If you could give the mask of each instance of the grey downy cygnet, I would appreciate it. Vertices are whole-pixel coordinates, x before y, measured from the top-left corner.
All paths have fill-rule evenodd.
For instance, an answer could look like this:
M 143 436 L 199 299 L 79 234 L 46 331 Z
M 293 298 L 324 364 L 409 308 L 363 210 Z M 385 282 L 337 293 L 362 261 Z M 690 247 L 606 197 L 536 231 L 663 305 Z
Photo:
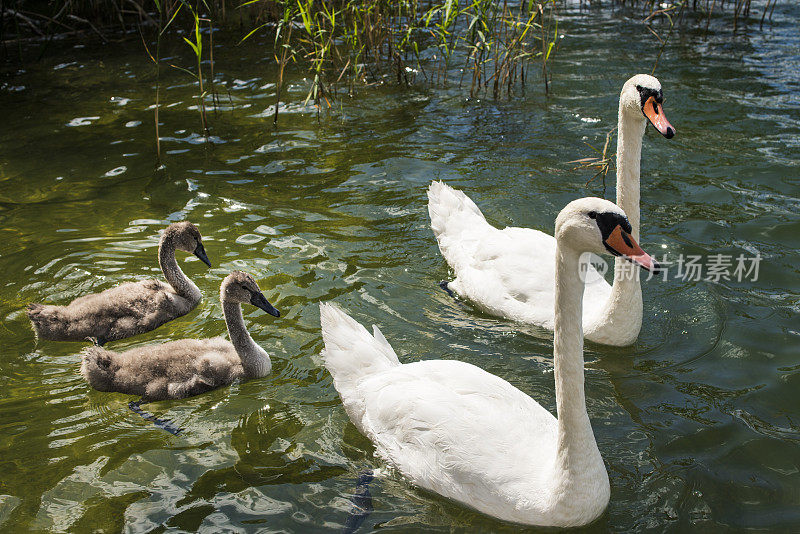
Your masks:
M 65 306 L 38 304 L 29 304 L 27 314 L 37 335 L 43 339 L 57 341 L 82 341 L 92 337 L 100 345 L 153 330 L 167 322 L 184 315 L 196 307 L 202 297 L 200 290 L 181 270 L 175 258 L 176 249 L 192 253 L 207 265 L 211 266 L 202 243 L 202 237 L 196 226 L 188 221 L 170 224 L 161 235 L 159 246 L 159 263 L 167 283 L 154 279 L 125 283 L 98 293 L 80 297 Z
M 280 316 L 279 311 L 267 301 L 252 276 L 240 271 L 234 271 L 221 283 L 220 296 L 230 341 L 220 337 L 201 339 L 184 339 L 136 348 L 123 352 L 115 352 L 96 346 L 84 348 L 81 373 L 88 383 L 97 390 L 138 395 L 145 401 L 185 398 L 228 385 L 238 379 L 245 380 L 269 375 L 271 368 L 271 361 L 268 353 L 253 341 L 245 326 L 240 303 L 249 303 L 276 317 Z

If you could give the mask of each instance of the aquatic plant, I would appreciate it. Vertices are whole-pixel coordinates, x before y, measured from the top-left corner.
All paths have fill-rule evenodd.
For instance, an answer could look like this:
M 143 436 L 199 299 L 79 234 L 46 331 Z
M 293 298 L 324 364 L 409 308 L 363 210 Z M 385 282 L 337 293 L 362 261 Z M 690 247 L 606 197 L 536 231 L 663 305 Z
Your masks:
M 206 115 L 205 104 L 206 91 L 204 89 L 204 84 L 202 64 L 203 56 L 203 36 L 201 30 L 201 22 L 207 22 L 211 23 L 209 19 L 203 18 L 199 15 L 200 0 L 198 0 L 197 5 L 193 6 L 184 1 L 181 5 L 185 5 L 190 12 L 193 20 L 193 26 L 191 34 L 193 39 L 183 37 L 184 42 L 191 48 L 195 55 L 196 61 L 197 72 L 195 73 L 178 65 L 170 65 L 187 73 L 198 81 L 199 92 L 198 95 L 198 107 L 200 114 L 202 129 L 207 139 L 209 133 L 208 124 Z M 205 0 L 201 1 L 205 6 Z
M 376 1 L 320 2 L 312 0 L 281 1 L 283 8 L 282 19 L 276 27 L 276 49 L 280 49 L 280 58 L 275 57 L 282 70 L 289 61 L 307 64 L 312 79 L 307 101 L 330 104 L 338 86 L 343 84 L 351 94 L 358 84 L 368 85 L 385 82 L 388 74 L 401 84 L 414 84 L 419 73 L 429 85 L 444 85 L 457 81 L 461 85 L 467 71 L 471 71 L 470 95 L 489 91 L 495 98 L 505 92 L 510 95 L 514 84 L 525 84 L 527 64 L 533 60 L 541 60 L 544 85 L 548 87 L 547 62 L 557 43 L 556 0 L 524 0 L 514 7 L 506 1 L 477 0 L 461 3 L 457 0 L 445 0 L 423 6 L 416 0 L 396 2 Z M 453 57 L 463 58 L 464 67 L 455 71 L 453 67 Z M 294 27 L 301 29 L 301 36 L 294 40 L 288 37 Z
M 191 39 L 182 36 L 202 63 L 202 24 L 232 27 L 236 22 L 247 29 L 245 39 L 262 30 L 275 33 L 275 59 L 282 77 L 288 63 L 305 64 L 313 78 L 308 97 L 316 104 L 328 99 L 337 83 L 344 82 L 352 93 L 358 83 L 380 83 L 386 73 L 393 73 L 398 83 L 412 84 L 420 72 L 428 83 L 447 84 L 451 78 L 452 58 L 463 50 L 464 67 L 459 83 L 470 73 L 469 93 L 490 92 L 497 98 L 503 90 L 509 95 L 515 82 L 524 85 L 531 61 L 539 61 L 546 91 L 549 85 L 548 62 L 558 42 L 557 10 L 562 3 L 555 0 L 520 0 L 517 4 L 504 0 L 430 0 L 424 5 L 417 0 L 243 0 L 231 10 L 225 0 L 220 0 L 154 0 L 74 0 L 62 4 L 18 0 L 0 3 L 0 40 L 6 44 L 28 38 L 44 38 L 57 33 L 97 35 L 106 40 L 112 27 L 147 29 L 154 26 L 162 38 L 170 24 L 182 7 L 195 36 Z M 671 28 L 691 11 L 696 23 L 709 24 L 713 15 L 726 14 L 734 30 L 753 13 L 762 25 L 779 0 L 762 0 L 760 17 L 752 8 L 752 0 L 578 0 L 579 4 L 637 9 L 652 30 L 654 20 L 669 18 Z M 216 103 L 212 74 L 209 78 L 212 100 Z M 213 73 L 213 45 L 207 48 Z M 200 108 L 205 127 L 207 123 L 203 101 Z M 194 74 L 203 85 L 202 67 Z M 208 31 L 209 42 L 214 32 Z
M 64 36 L 99 36 L 104 39 L 116 39 L 120 29 L 129 30 L 141 25 L 157 27 L 156 13 L 163 8 L 166 13 L 173 13 L 180 4 L 188 4 L 188 0 L 71 0 L 67 2 L 47 2 L 39 0 L 7 0 L 0 3 L 0 40 L 7 45 L 23 40 L 47 39 L 57 34 Z M 407 21 L 406 28 L 413 29 L 418 18 L 415 13 L 443 13 L 443 19 L 437 19 L 439 31 L 448 31 L 456 27 L 456 18 L 479 3 L 484 9 L 492 5 L 511 8 L 515 5 L 505 0 L 429 0 L 424 8 L 417 0 L 402 0 L 398 2 L 383 0 L 317 0 L 306 3 L 305 12 L 323 10 L 345 14 L 350 13 L 360 16 L 362 25 L 353 33 L 363 34 L 365 25 L 369 33 L 387 24 Z M 761 25 L 770 18 L 780 0 L 686 0 L 687 8 L 683 16 L 690 12 L 695 14 L 692 20 L 706 25 L 714 17 L 718 17 L 735 31 L 743 21 L 757 22 Z M 246 25 L 255 21 L 251 28 L 256 28 L 260 22 L 275 25 L 284 14 L 287 5 L 294 6 L 298 2 L 285 0 L 202 0 L 208 15 L 217 25 Z M 639 10 L 644 18 L 684 2 L 680 0 L 571 0 L 581 5 L 588 5 L 594 7 L 619 7 Z M 531 4 L 546 5 L 566 5 L 568 1 L 554 2 L 543 0 L 520 0 L 518 9 L 530 11 Z M 447 47 L 459 36 L 449 33 L 446 41 Z M 343 25 L 351 21 L 342 20 Z

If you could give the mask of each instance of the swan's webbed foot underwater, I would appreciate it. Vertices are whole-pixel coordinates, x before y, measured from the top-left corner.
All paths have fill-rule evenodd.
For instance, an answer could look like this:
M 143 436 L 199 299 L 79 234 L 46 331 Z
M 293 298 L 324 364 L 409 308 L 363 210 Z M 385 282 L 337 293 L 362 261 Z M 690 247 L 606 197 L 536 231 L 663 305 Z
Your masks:
M 448 287 L 449 282 L 445 280 L 438 283 L 439 287 L 440 287 L 451 297 L 455 299 L 457 299 L 457 295 Z
M 173 424 L 170 419 L 161 419 L 152 414 L 141 409 L 141 405 L 147 402 L 141 399 L 140 400 L 129 402 L 128 406 L 131 410 L 139 415 L 144 419 L 152 422 L 155 426 L 164 430 L 174 435 L 178 435 L 183 429 Z
M 368 470 L 361 473 L 357 482 L 355 492 L 350 498 L 353 505 L 344 525 L 342 532 L 344 534 L 352 534 L 360 527 L 373 510 L 372 498 L 369 488 L 369 484 L 374 478 L 374 474 L 372 470 Z

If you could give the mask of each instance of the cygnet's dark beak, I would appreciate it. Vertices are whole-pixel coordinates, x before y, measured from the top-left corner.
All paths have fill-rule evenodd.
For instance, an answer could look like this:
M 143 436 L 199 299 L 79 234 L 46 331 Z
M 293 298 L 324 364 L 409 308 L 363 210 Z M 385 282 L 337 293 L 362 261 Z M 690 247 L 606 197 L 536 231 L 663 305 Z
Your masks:
M 263 294 L 259 292 L 253 292 L 251 298 L 250 303 L 255 306 L 276 317 L 280 317 L 280 312 L 269 302 Z
M 193 254 L 197 257 L 209 267 L 213 266 L 208 258 L 202 243 L 199 243 L 193 252 Z

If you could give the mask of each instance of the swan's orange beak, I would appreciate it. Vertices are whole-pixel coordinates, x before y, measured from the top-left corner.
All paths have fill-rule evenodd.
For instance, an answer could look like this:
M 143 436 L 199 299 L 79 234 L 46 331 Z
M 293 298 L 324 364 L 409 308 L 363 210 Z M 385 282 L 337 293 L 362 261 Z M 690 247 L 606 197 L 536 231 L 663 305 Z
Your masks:
M 673 137 L 676 132 L 674 128 L 667 119 L 664 113 L 662 105 L 656 101 L 654 97 L 650 96 L 641 110 L 654 127 L 664 136 L 669 139 Z
M 660 267 L 656 260 L 644 252 L 632 236 L 623 230 L 618 224 L 604 242 L 605 246 L 611 252 L 616 255 L 622 256 L 637 264 L 648 271 L 658 271 Z

